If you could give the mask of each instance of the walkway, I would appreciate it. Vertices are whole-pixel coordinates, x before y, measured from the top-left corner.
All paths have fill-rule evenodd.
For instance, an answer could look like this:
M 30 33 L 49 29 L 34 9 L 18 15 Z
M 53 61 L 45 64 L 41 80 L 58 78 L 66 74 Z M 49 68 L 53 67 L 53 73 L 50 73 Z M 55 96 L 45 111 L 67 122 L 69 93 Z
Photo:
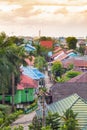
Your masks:
M 13 122 L 11 126 L 12 126 L 13 129 L 16 125 L 16 127 L 20 125 L 24 127 L 24 130 L 28 130 L 28 126 L 32 121 L 32 120 L 34 117 L 36 113 L 35 112 L 31 112 L 33 113 L 26 114 L 21 117 L 14 122 Z

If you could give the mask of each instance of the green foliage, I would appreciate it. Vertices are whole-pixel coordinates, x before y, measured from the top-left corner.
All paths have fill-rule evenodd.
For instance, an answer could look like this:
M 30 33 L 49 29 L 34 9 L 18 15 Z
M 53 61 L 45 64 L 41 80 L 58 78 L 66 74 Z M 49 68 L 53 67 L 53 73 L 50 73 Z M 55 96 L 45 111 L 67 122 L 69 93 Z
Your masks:
M 7 126 L 0 129 L 1 130 L 24 130 L 23 126 L 19 125 L 20 126 L 12 128 L 9 126 Z
M 0 126 L 2 129 L 6 126 L 10 126 L 8 125 L 10 124 L 14 121 L 16 120 L 14 119 L 17 119 L 19 115 L 23 114 L 23 112 L 24 111 L 20 110 L 18 111 L 17 111 L 8 115 L 3 115 L 5 116 L 0 119 L 2 119 L 1 122 L 3 120 L 2 124 L 0 124 Z
M 76 49 L 76 47 L 77 39 L 74 37 L 68 37 L 67 36 L 66 41 L 68 45 L 69 49 Z
M 40 130 L 52 130 L 50 126 L 45 126 L 47 127 L 44 127 Z
M 74 67 L 74 65 L 73 64 L 69 64 L 68 69 L 68 70 L 72 70 Z
M 25 47 L 20 46 L 16 46 L 18 45 L 14 42 L 16 42 L 18 38 L 14 37 L 7 37 L 6 34 L 2 33 L 0 33 L 0 73 L 1 71 L 0 76 L 0 88 L 2 95 L 2 102 L 4 105 L 5 101 L 5 93 L 7 93 L 10 89 L 11 91 L 10 87 L 12 86 L 12 74 L 14 74 L 14 81 L 13 86 L 16 86 L 19 80 L 20 71 L 19 66 L 20 68 L 20 65 L 25 63 L 24 58 L 25 56 L 26 58 L 26 54 L 24 48 Z M 12 103 L 13 105 L 13 101 L 12 99 Z
M 59 122 L 60 118 L 58 114 L 58 113 L 51 114 L 53 113 L 49 112 L 47 117 L 46 118 L 46 127 L 42 127 L 42 119 L 39 119 L 36 117 L 35 116 L 32 122 L 33 123 L 29 125 L 29 130 L 46 130 L 44 129 L 49 130 L 58 130 L 60 123 Z
M 34 54 L 35 54 L 36 57 L 41 56 L 45 58 L 46 60 L 48 56 L 48 52 L 51 50 L 38 44 L 35 45 L 36 50 Z
M 72 78 L 79 75 L 81 73 L 77 71 L 69 71 L 69 73 L 68 71 L 66 75 L 68 78 Z
M 63 76 L 62 78 L 58 77 L 56 78 L 56 82 L 65 82 L 65 78 Z
M 35 62 L 34 63 L 35 67 L 39 69 L 40 71 L 44 71 L 44 67 L 46 66 L 46 61 L 44 57 L 40 56 L 39 56 L 35 58 Z
M 49 112 L 48 111 L 48 116 L 46 118 L 46 125 L 50 125 L 51 129 L 54 130 L 58 130 L 59 128 L 60 122 L 59 124 L 60 117 L 58 113 L 51 114 L 53 113 Z
M 37 110 L 38 105 L 36 99 L 33 103 L 26 107 L 25 108 L 25 112 L 26 114 L 31 112 L 35 110 L 36 108 Z
M 13 130 L 24 130 L 23 126 L 19 125 L 19 126 L 14 128 Z
M 64 116 L 62 116 L 62 118 L 64 122 L 64 123 L 61 128 L 61 130 L 78 130 L 79 129 L 78 126 L 78 120 L 76 119 L 77 115 L 77 113 L 74 113 L 73 110 L 69 109 L 67 109 L 65 113 L 64 111 Z
M 41 130 L 42 126 L 42 120 L 37 118 L 36 115 L 33 119 L 32 124 L 29 125 L 29 130 Z
M 53 40 L 51 39 L 53 38 L 49 37 L 42 36 L 41 38 L 40 36 L 40 41 L 46 41 Z
M 11 106 L 7 105 L 0 104 L 0 111 L 1 111 L 6 114 L 10 114 L 11 112 Z
M 80 46 L 78 51 L 82 54 L 80 55 L 84 55 L 85 53 L 85 46 Z
M 56 77 L 61 77 L 63 68 L 62 69 L 62 65 L 60 61 L 55 62 L 52 66 L 52 72 L 56 80 Z

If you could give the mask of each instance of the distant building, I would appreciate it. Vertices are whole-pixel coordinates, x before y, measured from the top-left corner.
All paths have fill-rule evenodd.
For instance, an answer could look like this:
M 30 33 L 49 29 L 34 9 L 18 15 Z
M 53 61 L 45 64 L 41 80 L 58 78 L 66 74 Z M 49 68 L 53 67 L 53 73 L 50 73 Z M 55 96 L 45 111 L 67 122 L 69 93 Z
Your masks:
M 53 41 L 40 41 L 40 45 L 47 48 L 52 48 L 53 46 Z

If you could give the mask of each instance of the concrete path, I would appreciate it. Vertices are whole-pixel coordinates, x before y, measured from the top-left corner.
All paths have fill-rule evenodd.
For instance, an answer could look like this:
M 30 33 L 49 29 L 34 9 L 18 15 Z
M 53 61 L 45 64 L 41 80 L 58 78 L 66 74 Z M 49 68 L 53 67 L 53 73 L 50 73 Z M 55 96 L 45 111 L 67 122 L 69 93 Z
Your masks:
M 24 130 L 28 130 L 28 126 L 32 121 L 33 117 L 36 115 L 35 110 L 34 112 L 27 114 L 24 115 L 19 118 L 14 122 L 13 122 L 11 126 L 13 129 L 16 125 L 16 127 L 20 125 L 24 127 Z

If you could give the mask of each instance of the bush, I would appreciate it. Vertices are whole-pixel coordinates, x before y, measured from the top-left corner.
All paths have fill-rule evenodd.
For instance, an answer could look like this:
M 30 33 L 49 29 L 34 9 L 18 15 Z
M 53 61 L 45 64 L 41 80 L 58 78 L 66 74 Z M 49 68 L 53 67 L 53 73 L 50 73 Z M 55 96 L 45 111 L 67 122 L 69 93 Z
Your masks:
M 77 76 L 81 73 L 77 71 L 69 71 L 69 73 L 68 71 L 66 75 L 68 78 L 72 78 Z
M 6 114 L 10 114 L 11 112 L 11 106 L 7 105 L 0 104 L 0 111 L 1 111 Z
M 13 122 L 13 120 L 14 122 L 16 118 L 17 119 L 20 114 L 23 114 L 23 112 L 24 111 L 21 110 L 17 111 L 13 113 L 8 116 L 5 117 L 4 121 L 1 125 L 1 127 L 7 126 Z

